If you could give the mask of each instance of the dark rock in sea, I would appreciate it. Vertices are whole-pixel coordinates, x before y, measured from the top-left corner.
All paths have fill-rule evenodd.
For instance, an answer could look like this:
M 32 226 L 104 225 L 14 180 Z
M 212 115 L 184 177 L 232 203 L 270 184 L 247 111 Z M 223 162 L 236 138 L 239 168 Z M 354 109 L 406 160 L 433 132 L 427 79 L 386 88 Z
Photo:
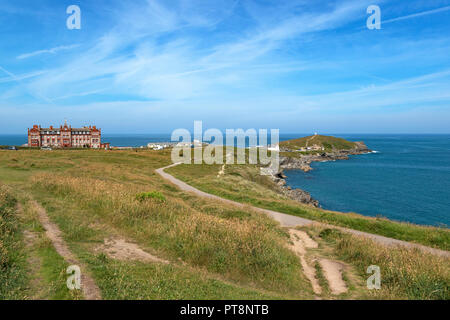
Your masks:
M 292 187 L 286 185 L 286 175 L 284 175 L 282 168 L 280 172 L 275 173 L 271 173 L 270 176 L 275 183 L 276 183 L 279 188 L 279 192 L 294 200 L 298 201 L 302 203 L 311 205 L 317 208 L 319 204 L 317 200 L 313 199 L 309 193 L 303 190 L 299 189 L 292 189 Z

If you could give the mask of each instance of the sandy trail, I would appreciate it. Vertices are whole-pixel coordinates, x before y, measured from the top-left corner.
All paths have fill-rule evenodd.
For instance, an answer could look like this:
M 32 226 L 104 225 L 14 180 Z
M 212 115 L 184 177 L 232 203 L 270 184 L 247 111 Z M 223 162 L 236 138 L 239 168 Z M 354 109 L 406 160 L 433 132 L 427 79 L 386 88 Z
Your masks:
M 301 262 L 305 275 L 311 283 L 315 294 L 320 294 L 322 291 L 318 280 L 316 277 L 316 270 L 308 264 L 305 258 L 308 249 L 314 249 L 318 248 L 318 243 L 311 238 L 306 232 L 294 229 L 290 229 L 289 232 L 293 243 L 292 248 L 295 253 L 300 257 Z M 330 290 L 333 295 L 338 295 L 347 292 L 348 289 L 346 284 L 342 277 L 342 271 L 344 268 L 343 264 L 339 263 L 339 262 L 323 258 L 316 258 L 319 262 L 329 286 Z
M 308 236 L 305 232 L 293 229 L 290 229 L 289 231 L 292 243 L 291 249 L 296 253 L 300 260 L 304 274 L 311 284 L 313 289 L 313 291 L 316 295 L 320 295 L 322 293 L 322 289 L 316 276 L 316 271 L 314 267 L 310 266 L 307 262 L 305 257 L 306 253 L 306 248 L 317 248 L 317 243 Z
M 330 290 L 333 295 L 338 295 L 347 292 L 348 289 L 346 284 L 342 277 L 343 264 L 338 262 L 322 258 L 318 260 L 324 273 L 324 275 L 327 280 Z
M 305 247 L 306 248 L 310 249 L 311 248 L 318 248 L 318 243 L 315 241 L 304 231 L 294 229 L 290 229 L 291 238 L 293 236 L 294 236 L 298 237 L 303 243 Z
M 308 219 L 295 216 L 253 206 L 222 198 L 218 196 L 207 193 L 197 189 L 180 180 L 165 172 L 164 170 L 171 167 L 179 165 L 181 163 L 177 163 L 161 168 L 154 170 L 162 177 L 179 187 L 181 190 L 194 193 L 199 196 L 220 201 L 240 207 L 250 207 L 254 210 L 268 215 L 280 223 L 281 226 L 286 227 L 306 226 L 314 224 L 326 227 L 338 229 L 344 232 L 363 237 L 368 238 L 383 245 L 392 246 L 402 246 L 412 248 L 417 248 L 425 252 L 434 254 L 446 257 L 450 257 L 450 252 L 443 250 L 429 247 L 422 245 L 400 240 L 360 231 L 327 224 Z
M 167 264 L 169 263 L 169 261 L 159 258 L 143 250 L 136 244 L 128 242 L 123 239 L 117 239 L 111 238 L 104 240 L 104 245 L 100 246 L 96 249 L 97 253 L 98 251 L 104 252 L 111 258 L 124 261 L 135 260 L 145 262 L 155 262 Z
M 46 231 L 46 235 L 51 241 L 54 247 L 58 254 L 64 258 L 69 264 L 79 266 L 82 271 L 81 276 L 81 289 L 85 299 L 90 300 L 101 300 L 101 295 L 100 290 L 91 276 L 85 272 L 86 268 L 74 255 L 70 250 L 64 240 L 62 239 L 61 232 L 55 224 L 51 222 L 44 208 L 37 203 L 34 199 L 31 203 L 36 210 L 40 221 L 43 227 Z

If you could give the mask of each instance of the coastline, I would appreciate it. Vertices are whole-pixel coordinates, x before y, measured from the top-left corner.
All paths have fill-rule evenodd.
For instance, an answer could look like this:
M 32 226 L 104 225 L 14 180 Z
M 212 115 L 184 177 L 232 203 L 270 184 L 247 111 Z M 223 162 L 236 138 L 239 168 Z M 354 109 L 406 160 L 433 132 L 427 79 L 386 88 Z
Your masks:
M 342 160 L 348 160 L 350 155 L 359 155 L 375 152 L 366 146 L 364 142 L 358 141 L 353 149 L 345 150 L 337 150 L 330 152 L 323 152 L 316 154 L 305 154 L 295 153 L 296 156 L 280 156 L 280 167 L 279 171 L 271 175 L 271 177 L 279 187 L 281 193 L 289 197 L 290 198 L 315 207 L 320 207 L 319 201 L 313 198 L 308 191 L 298 188 L 293 189 L 293 188 L 287 185 L 284 170 L 301 170 L 305 172 L 308 172 L 314 169 L 309 165 L 313 162 L 322 162 Z M 286 148 L 279 150 L 286 154 L 295 154 L 292 150 Z

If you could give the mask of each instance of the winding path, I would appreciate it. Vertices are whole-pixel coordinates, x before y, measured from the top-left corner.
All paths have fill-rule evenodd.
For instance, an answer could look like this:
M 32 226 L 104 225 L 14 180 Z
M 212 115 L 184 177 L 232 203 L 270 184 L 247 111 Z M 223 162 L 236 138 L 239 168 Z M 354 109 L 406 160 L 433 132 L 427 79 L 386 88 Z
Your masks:
M 174 184 L 184 191 L 191 192 L 199 196 L 220 201 L 240 207 L 250 207 L 254 210 L 268 215 L 280 223 L 284 227 L 305 226 L 315 224 L 335 228 L 351 234 L 368 238 L 384 245 L 393 246 L 402 246 L 412 248 L 417 248 L 427 252 L 446 257 L 450 257 L 450 253 L 449 251 L 433 248 L 418 244 L 374 234 L 332 225 L 279 212 L 261 208 L 222 198 L 218 196 L 204 192 L 172 176 L 163 170 L 179 165 L 181 163 L 176 163 L 171 165 L 161 168 L 155 170 L 160 176 Z

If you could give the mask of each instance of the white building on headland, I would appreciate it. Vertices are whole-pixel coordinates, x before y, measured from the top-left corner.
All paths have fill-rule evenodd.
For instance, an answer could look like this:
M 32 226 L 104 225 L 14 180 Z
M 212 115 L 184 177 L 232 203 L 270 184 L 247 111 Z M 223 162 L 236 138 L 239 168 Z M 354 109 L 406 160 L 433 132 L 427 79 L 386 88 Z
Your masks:
M 158 150 L 162 150 L 169 147 L 169 144 L 157 143 L 148 143 L 147 146 L 149 149 Z

